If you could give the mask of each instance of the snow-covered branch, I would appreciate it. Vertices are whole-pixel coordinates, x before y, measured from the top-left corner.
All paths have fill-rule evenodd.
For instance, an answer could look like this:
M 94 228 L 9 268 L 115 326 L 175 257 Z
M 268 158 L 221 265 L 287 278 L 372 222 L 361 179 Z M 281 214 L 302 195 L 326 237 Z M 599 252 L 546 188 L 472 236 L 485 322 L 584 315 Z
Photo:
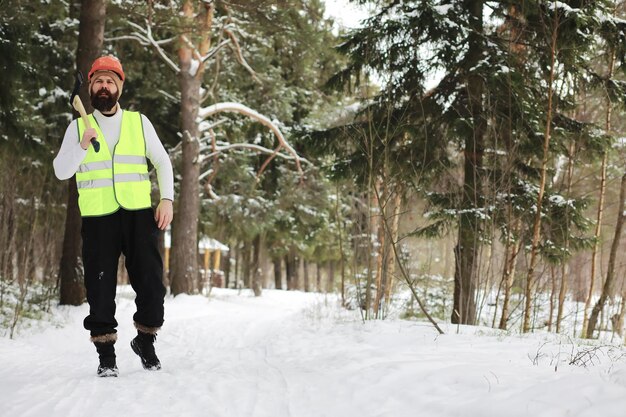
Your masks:
M 205 62 L 210 59 L 214 57 L 219 51 L 220 50 L 229 45 L 232 43 L 232 39 L 226 39 L 212 49 L 204 56 L 201 59 L 202 62 Z
M 225 27 L 223 30 L 226 34 L 228 38 L 232 41 L 231 49 L 235 52 L 235 56 L 238 62 L 250 73 L 252 77 L 256 82 L 261 83 L 260 79 L 257 77 L 256 73 L 250 66 L 245 59 L 242 53 L 241 48 L 238 41 L 233 32 L 229 29 Z
M 128 21 L 128 25 L 135 29 L 131 34 L 107 39 L 108 41 L 123 40 L 134 40 L 145 46 L 153 46 L 157 52 L 167 65 L 177 73 L 181 71 L 178 66 L 166 53 L 161 46 L 169 43 L 173 41 L 173 38 L 162 40 L 155 40 L 152 34 L 151 26 L 147 20 L 145 28 L 133 22 Z
M 301 161 L 306 161 L 297 154 L 297 153 L 285 139 L 278 126 L 267 117 L 244 105 L 239 103 L 227 102 L 222 103 L 217 103 L 208 107 L 200 109 L 198 117 L 203 120 L 215 114 L 227 112 L 234 113 L 239 113 L 259 122 L 269 128 L 275 135 L 279 143 L 278 147 L 272 152 L 272 156 L 265 163 L 259 173 L 260 175 L 267 164 L 273 157 L 278 155 L 280 149 L 284 148 L 293 158 L 296 163 L 298 172 L 302 175 Z
M 276 149 L 270 149 L 259 145 L 246 143 L 236 143 L 218 147 L 209 154 L 205 155 L 203 159 L 207 159 L 215 156 L 227 151 L 235 149 L 250 149 L 256 151 L 260 153 L 271 154 L 276 154 L 276 156 L 289 160 L 294 160 L 296 159 L 293 155 L 280 153 L 276 153 Z M 203 179 L 202 175 L 200 178 Z

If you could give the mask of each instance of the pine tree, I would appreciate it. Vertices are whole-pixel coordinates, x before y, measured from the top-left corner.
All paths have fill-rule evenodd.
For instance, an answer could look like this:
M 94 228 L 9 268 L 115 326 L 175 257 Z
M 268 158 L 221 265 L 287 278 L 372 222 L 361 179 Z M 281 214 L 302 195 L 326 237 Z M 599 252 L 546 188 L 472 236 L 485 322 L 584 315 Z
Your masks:
M 523 245 L 530 243 L 531 252 L 549 257 L 552 250 L 543 227 L 537 221 L 556 208 L 557 194 L 545 186 L 546 173 L 554 160 L 564 153 L 563 140 L 574 134 L 591 142 L 602 142 L 603 132 L 588 124 L 579 122 L 568 116 L 574 105 L 573 80 L 589 80 L 585 61 L 593 45 L 594 35 L 607 31 L 616 34 L 619 24 L 611 20 L 605 2 L 569 5 L 545 1 L 527 2 L 521 5 L 452 0 L 436 1 L 379 1 L 378 11 L 362 28 L 350 34 L 340 48 L 350 59 L 350 64 L 330 81 L 344 86 L 373 71 L 382 75 L 383 87 L 361 113 L 361 118 L 379 128 L 367 134 L 382 137 L 380 126 L 394 126 L 397 140 L 391 142 L 394 163 L 406 162 L 402 178 L 408 185 L 420 184 L 431 204 L 441 209 L 429 212 L 431 224 L 419 230 L 419 235 L 437 235 L 455 226 L 457 234 L 453 322 L 473 324 L 476 318 L 475 304 L 480 246 L 491 241 L 495 227 L 509 243 L 522 239 Z M 342 151 L 342 165 L 365 173 L 364 156 L 338 142 L 336 132 L 328 131 L 324 135 L 329 150 Z M 585 225 L 574 220 L 580 216 L 566 216 L 570 223 L 559 226 L 568 234 Z M 534 290 L 534 272 L 530 268 L 527 285 L 527 307 Z M 342 130 L 363 128 L 365 121 L 358 120 Z M 443 167 L 446 175 L 433 182 L 433 174 Z M 585 205 L 574 200 L 570 208 L 580 211 Z M 401 133 L 408 133 L 410 140 L 400 141 Z M 428 88 L 433 77 L 438 80 L 434 88 Z M 457 187 L 456 175 L 464 179 Z M 534 234 L 527 225 L 535 225 Z

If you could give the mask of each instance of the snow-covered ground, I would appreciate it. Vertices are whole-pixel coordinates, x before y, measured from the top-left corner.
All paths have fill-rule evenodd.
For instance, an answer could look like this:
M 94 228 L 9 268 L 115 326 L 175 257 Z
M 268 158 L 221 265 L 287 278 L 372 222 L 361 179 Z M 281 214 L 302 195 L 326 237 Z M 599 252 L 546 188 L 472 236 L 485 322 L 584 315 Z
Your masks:
M 156 345 L 164 370 L 157 372 L 144 371 L 128 345 L 134 334 L 132 319 L 134 308 L 132 291 L 121 287 L 118 302 L 119 340 L 117 346 L 119 378 L 96 378 L 97 356 L 81 324 L 88 306 L 55 308 L 53 322 L 21 330 L 15 339 L 0 338 L 0 415 L 4 417 L 192 416 L 255 417 L 494 416 L 557 416 L 622 417 L 626 415 L 626 351 L 616 346 L 587 345 L 551 334 L 511 335 L 487 328 L 442 325 L 446 335 L 439 335 L 428 323 L 394 320 L 361 322 L 358 312 L 341 310 L 334 296 L 265 290 L 261 298 L 231 290 L 214 290 L 211 296 L 180 296 L 166 300 L 166 322 Z

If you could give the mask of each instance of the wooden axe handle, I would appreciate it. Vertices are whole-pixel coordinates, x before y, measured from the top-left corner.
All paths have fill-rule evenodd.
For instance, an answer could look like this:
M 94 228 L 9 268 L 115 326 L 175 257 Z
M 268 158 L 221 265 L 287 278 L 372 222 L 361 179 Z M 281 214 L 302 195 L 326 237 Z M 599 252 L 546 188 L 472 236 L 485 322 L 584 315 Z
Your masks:
M 74 108 L 80 115 L 85 125 L 86 129 L 91 129 L 91 124 L 87 115 L 84 107 L 82 101 L 78 95 L 75 95 L 72 104 Z M 99 142 L 96 139 L 96 137 L 92 137 L 91 142 L 96 152 L 99 152 L 100 146 Z

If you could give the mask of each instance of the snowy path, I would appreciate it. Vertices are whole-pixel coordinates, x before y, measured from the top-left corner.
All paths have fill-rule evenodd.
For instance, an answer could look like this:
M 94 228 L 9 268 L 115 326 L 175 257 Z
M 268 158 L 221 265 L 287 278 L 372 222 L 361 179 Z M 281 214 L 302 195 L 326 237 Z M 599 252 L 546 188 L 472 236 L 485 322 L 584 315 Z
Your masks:
M 505 336 L 488 329 L 465 328 L 457 335 L 455 327 L 447 327 L 445 336 L 438 336 L 428 324 L 394 320 L 362 323 L 356 313 L 340 311 L 332 300 L 319 295 L 266 290 L 260 299 L 227 290 L 216 291 L 210 299 L 201 296 L 168 298 L 166 306 L 166 324 L 156 344 L 164 369 L 159 372 L 145 372 L 128 345 L 134 334 L 131 317 L 134 309 L 131 293 L 123 292 L 118 298 L 119 340 L 117 346 L 119 378 L 95 378 L 97 356 L 81 324 L 88 307 L 58 309 L 59 327 L 41 331 L 27 330 L 15 340 L 0 338 L 0 417 L 198 416 L 211 417 L 293 417 L 534 416 L 556 417 L 560 416 L 621 417 L 626 415 L 626 362 L 623 349 L 598 350 L 595 365 L 586 367 L 566 365 L 573 346 L 560 343 L 554 335 Z M 539 352 L 538 364 L 532 362 Z

